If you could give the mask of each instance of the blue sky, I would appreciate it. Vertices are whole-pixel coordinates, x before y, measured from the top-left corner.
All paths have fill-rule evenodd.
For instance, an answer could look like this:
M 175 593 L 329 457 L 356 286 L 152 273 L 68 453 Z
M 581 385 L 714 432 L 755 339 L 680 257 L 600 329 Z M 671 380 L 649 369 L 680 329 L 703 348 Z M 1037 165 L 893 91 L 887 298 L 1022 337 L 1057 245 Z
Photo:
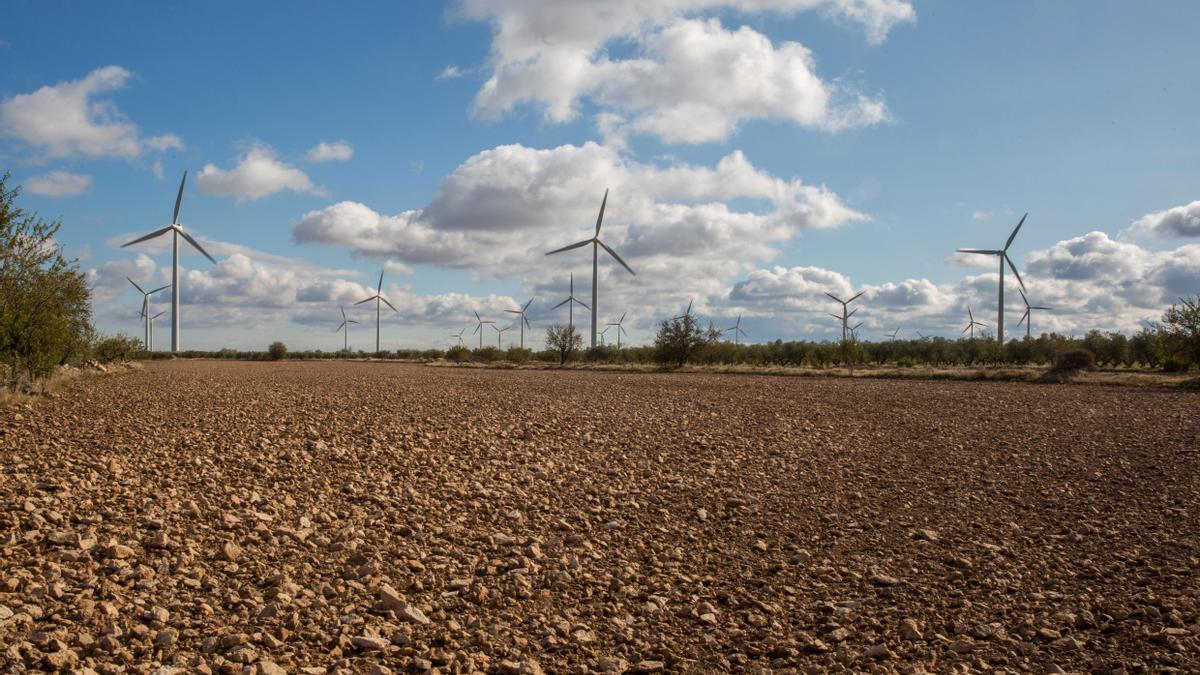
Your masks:
M 60 241 L 92 276 L 100 329 L 140 334 L 139 299 L 124 277 L 152 283 L 170 278 L 170 255 L 160 245 L 118 249 L 122 240 L 167 224 L 180 174 L 190 171 L 181 219 L 220 262 L 184 255 L 182 323 L 186 348 L 257 347 L 277 337 L 295 348 L 337 348 L 338 305 L 365 298 L 386 263 L 385 293 L 401 311 L 384 321 L 384 347 L 445 345 L 447 334 L 537 295 L 531 314 L 539 333 L 562 313 L 550 313 L 574 271 L 577 293 L 590 293 L 586 248 L 546 259 L 541 252 L 585 238 L 606 186 L 612 189 L 602 236 L 639 274 L 631 278 L 608 260 L 601 263 L 601 323 L 628 311 L 634 342 L 647 340 L 657 319 L 675 314 L 694 296 L 701 314 L 724 326 L 741 312 L 751 340 L 832 337 L 838 330 L 823 292 L 867 292 L 860 302 L 864 336 L 876 339 L 896 327 L 954 336 L 965 323 L 966 306 L 995 322 L 996 274 L 992 261 L 952 256 L 955 247 L 998 247 L 1024 211 L 1031 215 L 1010 251 L 1032 299 L 1057 310 L 1037 318 L 1036 330 L 1134 329 L 1180 294 L 1200 292 L 1200 151 L 1192 141 L 1200 131 L 1196 3 L 1044 2 L 989 3 L 822 0 L 700 0 L 594 3 L 467 0 L 463 3 L 122 5 L 19 2 L 0 31 L 0 163 L 25 190 L 21 204 L 64 223 Z M 1015 335 L 1023 305 L 1008 275 L 1005 331 Z M 309 153 L 321 142 L 340 145 L 318 162 Z M 365 323 L 350 339 L 359 348 L 372 342 Z

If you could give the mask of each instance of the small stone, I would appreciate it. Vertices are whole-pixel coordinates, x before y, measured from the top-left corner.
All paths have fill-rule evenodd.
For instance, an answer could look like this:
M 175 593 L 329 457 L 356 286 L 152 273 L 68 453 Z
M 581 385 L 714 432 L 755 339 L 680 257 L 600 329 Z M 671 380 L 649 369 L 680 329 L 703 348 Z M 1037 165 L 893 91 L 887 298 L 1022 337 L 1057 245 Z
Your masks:
M 628 670 L 629 666 L 628 662 L 624 659 L 617 657 L 601 657 L 597 664 L 597 671 L 604 673 L 624 673 Z
M 936 530 L 928 529 L 919 529 L 913 534 L 915 539 L 936 542 L 940 540 L 939 534 Z
M 641 673 L 650 673 L 663 672 L 665 669 L 665 662 L 658 660 L 642 660 L 634 666 L 634 672 Z
M 169 618 L 169 611 L 162 607 L 158 606 L 154 606 L 144 614 L 145 620 L 149 622 L 156 622 L 160 624 L 164 624 L 168 622 Z
M 399 617 L 411 623 L 423 625 L 431 623 L 429 618 L 417 607 L 408 603 L 403 603 L 401 607 L 395 612 Z
M 902 580 L 896 577 L 891 576 L 878 573 L 874 573 L 869 578 L 870 582 L 875 585 L 885 587 L 890 587 L 902 583 Z
M 698 508 L 695 513 L 696 516 L 699 521 L 703 522 L 707 520 L 709 515 L 706 509 L 702 508 Z
M 134 556 L 133 548 L 120 544 L 113 543 L 106 547 L 103 552 L 106 557 L 116 559 L 126 559 Z
M 886 643 L 880 643 L 870 647 L 865 650 L 864 655 L 870 658 L 877 659 L 882 659 L 888 657 L 891 653 Z
M 165 629 L 158 632 L 154 640 L 154 645 L 156 648 L 165 650 L 171 648 L 176 643 L 178 635 L 174 629 Z
M 915 619 L 907 618 L 900 622 L 900 632 L 901 636 L 904 640 L 915 641 L 923 639 L 923 635 L 920 630 L 919 624 Z
M 269 660 L 260 660 L 257 665 L 259 675 L 287 675 L 287 671 L 282 667 Z
M 380 651 L 384 650 L 389 646 L 390 642 L 384 638 L 369 636 L 355 636 L 351 638 L 351 643 L 357 648 L 364 651 Z
M 242 552 L 242 548 L 237 544 L 228 540 L 222 545 L 221 552 L 221 557 L 228 562 L 236 562 Z
M 765 552 L 768 550 L 768 546 L 766 542 L 762 540 L 756 540 L 754 544 L 754 548 L 760 552 Z

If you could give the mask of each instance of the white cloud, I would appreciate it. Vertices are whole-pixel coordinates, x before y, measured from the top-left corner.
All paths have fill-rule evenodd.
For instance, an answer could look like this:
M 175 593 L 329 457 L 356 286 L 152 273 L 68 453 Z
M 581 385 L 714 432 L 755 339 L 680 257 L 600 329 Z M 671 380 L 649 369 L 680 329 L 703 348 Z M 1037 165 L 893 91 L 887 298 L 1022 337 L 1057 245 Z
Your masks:
M 46 174 L 29 178 L 25 182 L 23 187 L 31 193 L 43 196 L 53 197 L 74 196 L 83 194 L 91 188 L 93 183 L 91 176 L 75 174 L 64 171 L 52 171 Z
M 895 0 L 676 0 L 654 3 L 626 1 L 605 2 L 546 0 L 513 0 L 506 2 L 468 0 L 459 6 L 463 17 L 491 22 L 495 31 L 488 66 L 492 73 L 476 96 L 474 110 L 486 118 L 502 115 L 525 103 L 542 107 L 546 121 L 563 122 L 576 117 L 585 98 L 597 106 L 596 123 L 611 143 L 619 143 L 630 134 L 649 134 L 671 143 L 692 143 L 724 140 L 744 121 L 770 118 L 831 132 L 879 123 L 889 118 L 885 104 L 840 82 L 826 82 L 817 75 L 813 53 L 797 42 L 772 43 L 770 39 L 748 27 L 728 30 L 716 19 L 697 15 L 725 10 L 743 13 L 788 15 L 812 9 L 865 26 L 871 41 L 881 41 L 893 26 L 915 19 L 911 4 Z M 633 46 L 631 57 L 615 59 L 607 49 L 612 44 Z
M 972 219 L 978 221 L 983 221 L 988 220 L 992 218 L 994 214 L 993 212 L 980 210 L 976 210 L 972 212 Z
M 172 133 L 143 138 L 137 126 L 123 115 L 111 100 L 99 98 L 104 94 L 122 89 L 133 74 L 120 66 L 110 65 L 93 71 L 82 79 L 45 86 L 32 93 L 14 96 L 0 103 L 0 131 L 41 150 L 43 157 L 50 159 L 72 156 L 136 158 L 147 151 L 161 151 L 184 148 L 182 140 Z
M 1184 205 L 1148 214 L 1135 221 L 1129 230 L 1134 233 L 1147 233 L 1160 238 L 1185 237 L 1200 237 L 1200 200 Z
M 350 160 L 353 155 L 353 147 L 347 142 L 343 140 L 339 140 L 331 143 L 323 141 L 309 151 L 306 155 L 306 159 L 311 162 L 346 161 Z
M 450 65 L 444 68 L 435 79 L 441 80 L 448 79 L 454 79 L 462 77 L 466 75 L 468 71 L 458 66 Z
M 219 196 L 234 197 L 239 201 L 254 200 L 285 190 L 321 195 L 323 190 L 314 186 L 308 176 L 298 168 L 281 162 L 272 148 L 261 144 L 254 144 L 239 156 L 237 164 L 231 169 L 223 170 L 212 164 L 205 164 L 197 180 L 198 186 L 202 192 Z

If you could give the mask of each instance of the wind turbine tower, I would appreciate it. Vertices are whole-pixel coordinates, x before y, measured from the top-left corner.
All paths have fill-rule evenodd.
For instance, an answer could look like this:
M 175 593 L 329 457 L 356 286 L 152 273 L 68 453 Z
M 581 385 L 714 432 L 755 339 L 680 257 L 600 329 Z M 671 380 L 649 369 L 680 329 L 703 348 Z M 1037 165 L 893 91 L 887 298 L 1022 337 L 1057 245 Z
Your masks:
M 1010 235 L 1003 249 L 994 250 L 978 249 L 957 249 L 961 253 L 966 253 L 997 256 L 999 260 L 999 285 L 997 328 L 997 335 L 999 344 L 1004 345 L 1004 327 L 1003 323 L 1004 309 L 1004 290 L 1005 262 L 1009 266 L 1019 283 L 1021 290 L 1025 288 L 1019 273 L 1007 253 L 1017 234 L 1029 214 L 1025 213 Z
M 1026 325 L 1027 329 L 1027 338 L 1031 338 L 1031 314 L 1032 310 L 1042 310 L 1049 311 L 1053 308 L 1041 306 L 1031 306 L 1023 290 L 1020 290 L 1021 297 L 1026 307 L 1026 309 L 1021 319 L 1018 324 L 1018 327 L 1023 321 Z
M 148 300 L 150 295 L 170 287 L 166 285 L 147 292 L 135 282 L 127 276 L 127 280 L 143 295 L 143 301 L 140 312 L 140 316 L 143 320 L 144 326 L 144 343 L 149 351 L 150 348 L 150 322 Z
M 525 327 L 529 326 L 531 328 L 526 314 L 527 310 L 535 298 L 531 298 L 525 305 L 521 306 L 519 310 L 504 310 L 508 313 L 513 313 L 518 315 L 518 319 L 517 323 L 520 329 L 520 348 L 524 350 L 524 333 Z
M 626 315 L 624 312 L 621 317 L 617 322 L 609 323 L 606 325 L 610 327 L 615 326 L 617 327 L 617 349 L 621 349 L 621 339 L 622 335 L 628 335 L 622 325 Z
M 477 311 L 473 310 L 477 319 L 477 325 L 472 334 L 479 333 L 479 349 L 482 349 L 482 341 L 483 335 L 482 326 L 485 324 L 495 324 L 495 321 L 491 320 L 482 320 Z
M 728 332 L 732 331 L 734 335 L 735 346 L 739 344 L 739 334 L 745 336 L 746 334 L 744 330 L 740 328 L 740 322 L 743 314 L 739 314 L 734 326 L 726 329 L 722 332 Z
M 382 269 L 377 286 L 377 293 L 373 296 L 367 298 L 356 303 L 355 306 L 374 300 L 376 301 L 377 309 L 376 353 L 381 352 L 380 345 L 381 303 L 386 304 L 398 315 L 398 311 L 381 293 L 382 281 L 384 273 Z
M 358 324 L 358 321 L 348 319 L 343 307 L 339 306 L 343 320 L 336 330 L 335 328 L 335 333 L 340 331 L 344 332 L 344 344 L 343 351 L 348 353 L 348 324 Z
M 550 309 L 556 309 L 564 305 L 568 305 L 569 311 L 569 327 L 573 332 L 573 308 L 574 304 L 578 304 L 582 306 L 586 309 L 589 309 L 588 305 L 577 299 L 573 294 L 573 272 L 570 277 L 569 295 L 568 298 L 559 303 Z

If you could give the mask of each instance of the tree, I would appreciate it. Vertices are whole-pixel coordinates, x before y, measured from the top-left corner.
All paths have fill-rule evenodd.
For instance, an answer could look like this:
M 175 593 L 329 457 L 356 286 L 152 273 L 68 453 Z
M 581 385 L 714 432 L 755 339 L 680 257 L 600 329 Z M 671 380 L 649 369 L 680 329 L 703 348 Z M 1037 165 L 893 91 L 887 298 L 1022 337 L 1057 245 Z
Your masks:
M 695 316 L 688 314 L 677 318 L 662 321 L 655 339 L 656 360 L 665 364 L 672 364 L 681 367 L 696 357 L 704 347 L 721 339 L 721 332 L 710 323 L 707 330 L 701 329 Z
M 272 342 L 268 349 L 268 353 L 271 360 L 281 360 L 286 358 L 288 350 L 287 349 L 286 344 L 280 341 Z
M 582 336 L 573 326 L 561 325 L 553 325 L 547 329 L 546 340 L 547 347 L 551 350 L 558 353 L 560 365 L 564 363 L 574 352 L 582 348 L 583 341 Z
M 76 260 L 66 260 L 55 237 L 61 225 L 60 221 L 48 223 L 16 206 L 19 188 L 8 189 L 9 173 L 0 177 L 0 360 L 3 364 L 6 384 L 13 389 L 23 375 L 31 380 L 49 376 L 57 366 L 87 356 L 92 340 L 90 290 Z
M 1161 336 L 1160 343 L 1164 367 L 1168 366 L 1174 370 L 1185 370 L 1200 365 L 1200 297 L 1181 298 L 1178 305 L 1174 304 L 1164 313 L 1159 329 Z

